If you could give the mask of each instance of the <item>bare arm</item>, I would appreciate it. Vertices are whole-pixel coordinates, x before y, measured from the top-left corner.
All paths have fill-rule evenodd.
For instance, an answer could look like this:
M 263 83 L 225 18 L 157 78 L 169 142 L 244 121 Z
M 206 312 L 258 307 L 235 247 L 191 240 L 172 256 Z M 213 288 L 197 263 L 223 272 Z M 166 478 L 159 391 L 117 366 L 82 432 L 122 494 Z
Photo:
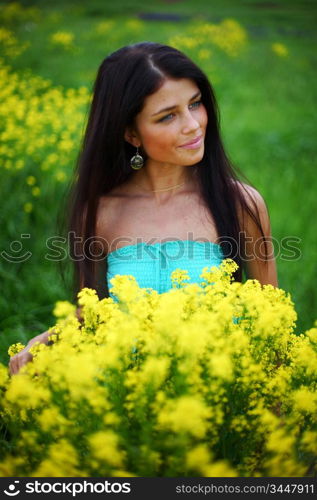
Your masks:
M 271 238 L 271 229 L 269 216 L 266 205 L 261 195 L 255 189 L 245 185 L 249 193 L 254 201 L 258 211 L 265 238 L 267 243 L 268 259 L 265 259 L 265 251 L 263 238 L 256 224 L 249 214 L 244 214 L 242 225 L 247 237 L 246 247 L 247 263 L 246 261 L 247 273 L 247 278 L 252 279 L 257 279 L 263 285 L 270 284 L 278 288 L 278 282 L 276 264 L 273 244 Z
M 50 331 L 46 331 L 32 338 L 28 343 L 24 349 L 17 354 L 10 358 L 9 365 L 9 370 L 11 375 L 18 373 L 22 366 L 31 361 L 32 361 L 33 357 L 29 351 L 32 346 L 37 342 L 47 344 L 49 340 L 49 336 L 55 332 Z
M 9 364 L 9 370 L 11 375 L 18 373 L 22 366 L 31 361 L 32 361 L 33 357 L 29 351 L 32 346 L 37 342 L 45 344 L 48 344 L 49 340 L 49 336 L 54 335 L 54 330 L 48 330 L 30 339 L 28 343 L 24 349 L 10 359 Z M 79 321 L 82 321 L 83 319 L 81 315 L 81 308 L 77 308 L 76 315 Z
M 17 374 L 23 365 L 31 361 L 33 357 L 29 351 L 33 344 L 37 342 L 48 344 L 49 338 L 50 335 L 54 334 L 54 330 L 52 331 L 46 331 L 35 337 L 30 340 L 25 348 L 17 354 L 10 359 L 9 365 L 9 369 L 11 374 Z M 97 264 L 97 277 L 98 275 L 97 283 L 98 287 L 102 292 L 104 286 L 105 276 L 105 259 L 101 259 Z M 76 309 L 76 315 L 79 321 L 83 322 L 81 306 Z M 80 277 L 80 290 L 84 287 L 83 277 Z M 103 236 L 102 231 L 100 234 L 100 228 L 98 228 L 98 235 Z M 107 253 L 107 249 L 105 247 L 104 255 L 108 254 Z M 85 210 L 84 212 L 84 218 L 85 216 Z

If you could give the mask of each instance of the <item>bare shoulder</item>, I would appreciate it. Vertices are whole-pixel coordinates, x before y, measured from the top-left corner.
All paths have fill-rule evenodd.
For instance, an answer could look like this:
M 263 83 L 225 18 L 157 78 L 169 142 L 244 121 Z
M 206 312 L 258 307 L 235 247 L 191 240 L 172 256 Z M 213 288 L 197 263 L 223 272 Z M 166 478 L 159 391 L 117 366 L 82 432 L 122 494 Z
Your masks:
M 256 224 L 254 224 L 254 217 L 256 217 L 260 222 L 263 228 L 269 229 L 269 216 L 267 206 L 265 201 L 263 197 L 259 191 L 255 188 L 243 182 L 239 181 L 236 185 L 246 204 L 249 210 L 248 212 L 246 209 L 242 210 L 240 205 L 238 208 L 238 215 L 241 223 L 247 231 L 248 229 L 252 231 L 256 230 Z M 251 212 L 253 216 L 249 213 Z
M 116 206 L 118 203 L 118 197 L 114 195 L 109 193 L 109 194 L 101 196 L 98 201 L 97 216 L 97 220 L 100 221 L 103 217 L 106 212 L 108 216 L 115 211 Z
M 247 272 L 247 277 L 258 280 L 262 285 L 266 284 L 270 284 L 274 286 L 278 286 L 277 272 L 274 254 L 274 248 L 271 239 L 271 231 L 269 215 L 265 201 L 262 195 L 253 187 L 247 184 L 239 182 L 240 191 L 247 205 L 254 217 L 245 210 L 240 220 L 241 226 L 247 237 L 245 244 L 245 253 Z M 263 241 L 266 241 L 267 253 L 263 249 Z M 260 224 L 262 229 L 262 232 L 255 221 L 254 216 Z M 241 209 L 239 214 L 241 217 Z
M 125 205 L 126 205 L 129 197 L 129 193 L 125 189 L 119 186 L 106 194 L 99 197 L 96 218 L 96 230 L 97 236 L 101 237 L 108 241 L 110 241 L 120 218 Z
M 113 222 L 113 218 L 114 218 L 117 212 L 118 203 L 118 199 L 116 196 L 109 194 L 99 197 L 96 218 L 96 230 L 98 236 L 104 236 L 106 227 Z
M 247 184 L 240 181 L 236 184 L 239 189 L 240 189 L 240 193 L 241 193 L 245 201 L 251 209 L 255 207 L 259 210 L 267 209 L 266 208 L 266 204 L 263 197 L 257 189 Z

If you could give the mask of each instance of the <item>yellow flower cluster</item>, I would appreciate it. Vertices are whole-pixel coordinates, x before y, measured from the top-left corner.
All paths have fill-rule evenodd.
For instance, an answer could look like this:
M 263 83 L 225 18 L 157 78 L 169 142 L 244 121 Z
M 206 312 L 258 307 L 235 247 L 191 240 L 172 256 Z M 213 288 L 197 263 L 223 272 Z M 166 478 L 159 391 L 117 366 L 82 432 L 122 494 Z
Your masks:
M 26 212 L 32 211 L 34 199 L 38 199 L 42 193 L 47 194 L 52 188 L 47 178 L 47 170 L 52 181 L 63 182 L 68 178 L 71 166 L 77 153 L 84 113 L 91 98 L 86 87 L 65 90 L 61 87 L 53 87 L 50 81 L 33 75 L 29 71 L 19 74 L 14 72 L 0 59 L 0 166 L 7 171 L 7 176 L 16 178 L 16 182 L 25 183 L 29 189 L 24 190 L 25 198 L 21 197 L 21 202 Z
M 54 33 L 50 36 L 50 40 L 53 45 L 61 47 L 66 50 L 72 49 L 74 46 L 73 42 L 74 40 L 74 34 L 70 32 L 64 32 L 61 31 Z
M 74 305 L 69 303 L 68 301 L 57 301 L 54 308 L 53 313 L 57 318 L 63 318 L 63 319 L 69 316 L 74 314 L 76 309 Z
M 289 54 L 289 52 L 287 48 L 284 44 L 276 42 L 271 45 L 272 49 L 272 51 L 276 54 L 281 57 L 287 57 Z
M 78 138 L 80 131 L 80 125 L 83 121 L 84 109 L 90 101 L 90 96 L 86 87 L 65 90 L 61 87 L 54 88 L 48 80 L 32 75 L 28 72 L 21 76 L 11 71 L 9 67 L 0 61 L 0 77 L 1 84 L 0 91 L 1 143 L 0 154 L 6 169 L 20 170 L 33 161 L 39 163 L 42 170 L 57 169 L 69 164 L 71 154 L 74 154 L 77 149 Z M 27 180 L 28 185 L 33 185 L 31 181 Z M 23 158 L 23 161 L 18 162 L 18 158 Z
M 290 296 L 283 290 L 251 280 L 242 283 L 232 282 L 232 276 L 237 264 L 227 258 L 219 268 L 204 268 L 201 274 L 202 284 L 186 284 L 187 272 L 178 268 L 170 277 L 177 286 L 162 295 L 151 289 L 139 288 L 134 277 L 118 275 L 111 279 L 112 293 L 119 299 L 106 298 L 99 300 L 95 290 L 83 288 L 77 297 L 83 320 L 79 322 L 74 312 L 74 305 L 60 300 L 54 310 L 57 316 L 52 345 L 36 345 L 32 347 L 33 361 L 24 366 L 19 374 L 9 378 L 6 367 L 0 365 L 1 418 L 10 431 L 11 441 L 0 463 L 0 474 L 4 476 L 251 476 L 293 476 L 316 475 L 317 443 L 317 325 L 301 335 L 294 334 L 296 315 Z
M 95 27 L 95 30 L 96 34 L 101 35 L 107 34 L 109 32 L 114 28 L 114 21 L 112 20 L 106 20 L 104 21 L 98 22 Z
M 127 31 L 130 31 L 134 33 L 139 34 L 143 30 L 145 26 L 144 22 L 139 19 L 128 19 L 125 23 L 125 27 Z
M 8 58 L 12 59 L 22 54 L 29 46 L 29 42 L 21 43 L 17 40 L 12 31 L 11 31 L 6 28 L 0 26 L 0 46 L 2 54 Z
M 40 10 L 34 6 L 30 7 L 26 7 L 17 2 L 12 2 L 1 5 L 0 18 L 4 24 L 16 24 L 19 22 L 37 22 L 40 20 L 41 16 Z
M 208 23 L 198 23 L 194 25 L 190 25 L 184 35 L 177 35 L 169 39 L 169 44 L 176 47 L 180 50 L 186 50 L 194 48 L 200 49 L 197 56 L 201 59 L 207 59 L 211 54 L 209 48 L 213 46 L 218 48 L 229 56 L 234 57 L 238 56 L 246 45 L 248 40 L 247 33 L 245 29 L 235 19 L 227 18 L 218 24 Z
M 23 350 L 25 347 L 26 346 L 19 342 L 18 343 L 11 345 L 9 349 L 8 348 L 8 353 L 10 357 L 11 357 Z

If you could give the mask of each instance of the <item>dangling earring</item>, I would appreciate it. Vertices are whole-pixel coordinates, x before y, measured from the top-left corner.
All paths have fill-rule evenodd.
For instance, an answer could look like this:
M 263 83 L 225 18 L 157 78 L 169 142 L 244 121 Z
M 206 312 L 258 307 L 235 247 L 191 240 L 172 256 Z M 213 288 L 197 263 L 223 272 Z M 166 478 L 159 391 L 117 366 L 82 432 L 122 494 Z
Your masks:
M 142 168 L 144 164 L 144 160 L 142 156 L 140 155 L 138 151 L 138 146 L 137 149 L 136 155 L 133 156 L 130 161 L 130 164 L 133 170 L 138 170 Z

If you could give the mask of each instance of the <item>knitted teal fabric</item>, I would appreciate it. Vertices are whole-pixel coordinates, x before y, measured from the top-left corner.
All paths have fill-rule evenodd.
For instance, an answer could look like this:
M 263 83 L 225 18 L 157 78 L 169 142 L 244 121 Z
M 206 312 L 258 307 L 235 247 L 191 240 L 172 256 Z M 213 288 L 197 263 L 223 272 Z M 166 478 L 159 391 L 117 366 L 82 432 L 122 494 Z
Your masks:
M 170 276 L 172 271 L 177 269 L 187 270 L 190 278 L 184 283 L 199 283 L 203 280 L 200 276 L 204 267 L 219 266 L 224 258 L 220 245 L 212 242 L 207 242 L 187 240 L 172 240 L 150 244 L 144 243 L 139 243 L 122 247 L 109 253 L 107 257 L 108 268 L 107 275 L 107 280 L 110 296 L 116 301 L 116 296 L 111 294 L 110 290 L 112 286 L 110 280 L 116 275 L 133 275 L 141 288 L 151 288 L 160 293 L 166 292 L 172 288 L 172 284 Z

